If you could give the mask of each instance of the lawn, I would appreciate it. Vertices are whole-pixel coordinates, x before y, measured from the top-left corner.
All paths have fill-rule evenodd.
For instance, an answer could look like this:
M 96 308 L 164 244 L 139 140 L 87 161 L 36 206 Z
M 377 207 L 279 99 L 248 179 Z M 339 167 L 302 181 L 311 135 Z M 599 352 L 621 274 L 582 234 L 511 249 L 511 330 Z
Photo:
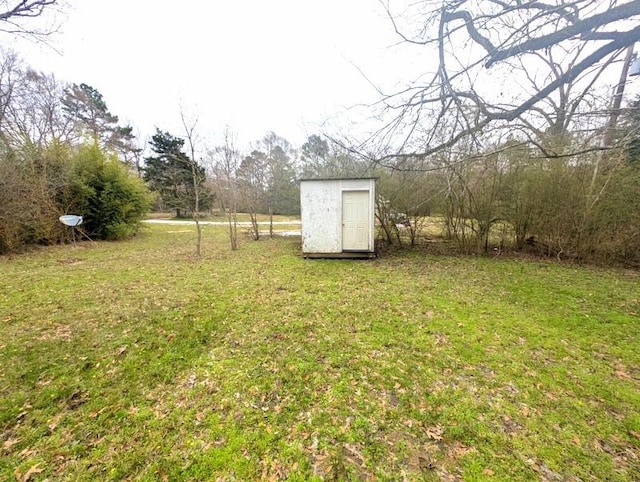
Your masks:
M 52 247 L 0 260 L 0 480 L 541 480 L 640 480 L 640 280 L 637 272 L 520 259 L 435 257 L 416 252 L 394 254 L 373 261 L 305 260 L 299 256 L 299 237 L 242 242 L 239 252 L 229 251 L 223 226 L 204 226 L 203 258 L 196 260 L 193 226 L 153 225 L 133 241 Z

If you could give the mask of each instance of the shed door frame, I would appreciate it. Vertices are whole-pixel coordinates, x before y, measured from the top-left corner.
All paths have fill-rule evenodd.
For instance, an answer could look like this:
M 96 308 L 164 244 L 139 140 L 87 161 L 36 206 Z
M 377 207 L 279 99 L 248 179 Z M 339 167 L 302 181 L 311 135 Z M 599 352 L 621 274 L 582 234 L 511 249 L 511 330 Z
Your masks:
M 343 190 L 341 194 L 341 201 L 342 207 L 341 211 L 342 233 L 342 251 L 370 251 L 370 232 L 371 228 L 370 211 L 370 190 Z

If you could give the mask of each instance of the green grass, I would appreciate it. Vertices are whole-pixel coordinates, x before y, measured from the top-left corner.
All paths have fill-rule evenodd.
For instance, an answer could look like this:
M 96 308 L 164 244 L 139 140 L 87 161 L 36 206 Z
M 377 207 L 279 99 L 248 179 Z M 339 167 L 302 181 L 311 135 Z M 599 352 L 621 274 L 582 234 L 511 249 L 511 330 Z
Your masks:
M 242 243 L 239 252 L 229 251 L 223 228 L 205 225 L 202 260 L 195 259 L 193 228 L 155 225 L 130 242 L 51 247 L 0 261 L 0 480 L 340 480 L 638 480 L 640 476 L 640 286 L 637 272 L 508 259 L 431 257 L 413 251 L 372 261 L 304 260 L 299 255 L 299 237 Z

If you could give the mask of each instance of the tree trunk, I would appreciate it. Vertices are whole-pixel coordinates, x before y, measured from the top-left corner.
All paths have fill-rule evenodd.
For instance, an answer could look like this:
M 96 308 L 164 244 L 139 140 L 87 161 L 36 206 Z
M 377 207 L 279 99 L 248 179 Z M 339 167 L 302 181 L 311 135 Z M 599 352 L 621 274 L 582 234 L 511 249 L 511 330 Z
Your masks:
M 228 227 L 229 231 L 230 245 L 232 250 L 237 250 L 237 232 L 236 211 L 234 206 L 233 208 L 233 203 L 231 203 L 228 209 L 224 209 L 222 201 L 221 204 L 227 215 Z
M 197 180 L 194 175 L 195 200 L 194 211 L 194 218 L 196 226 L 197 234 L 196 254 L 199 258 L 201 255 L 202 233 L 202 227 L 199 221 L 199 189 L 197 185 Z
M 271 205 L 269 208 L 270 221 L 270 225 L 269 230 L 270 238 L 273 238 L 274 233 L 273 232 L 273 211 Z
M 253 212 L 252 212 L 248 215 L 250 215 L 251 227 L 252 232 L 252 236 L 255 241 L 258 241 L 260 235 L 259 231 L 259 227 L 257 219 L 257 213 Z
M 197 233 L 197 237 L 196 254 L 199 258 L 201 255 L 202 231 L 202 227 L 199 221 L 199 219 L 196 215 L 195 220 L 196 227 Z

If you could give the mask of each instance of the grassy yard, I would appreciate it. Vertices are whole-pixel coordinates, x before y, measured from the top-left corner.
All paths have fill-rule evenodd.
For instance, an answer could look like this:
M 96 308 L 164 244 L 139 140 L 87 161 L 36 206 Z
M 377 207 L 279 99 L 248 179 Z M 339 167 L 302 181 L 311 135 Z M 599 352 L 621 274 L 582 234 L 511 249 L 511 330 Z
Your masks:
M 432 257 L 409 252 L 372 261 L 304 260 L 299 255 L 299 237 L 242 243 L 240 251 L 230 252 L 223 227 L 204 226 L 203 259 L 194 259 L 194 227 L 154 225 L 133 241 L 53 247 L 0 260 L 0 480 L 503 480 L 640 480 L 640 281 L 638 273 L 511 259 Z

